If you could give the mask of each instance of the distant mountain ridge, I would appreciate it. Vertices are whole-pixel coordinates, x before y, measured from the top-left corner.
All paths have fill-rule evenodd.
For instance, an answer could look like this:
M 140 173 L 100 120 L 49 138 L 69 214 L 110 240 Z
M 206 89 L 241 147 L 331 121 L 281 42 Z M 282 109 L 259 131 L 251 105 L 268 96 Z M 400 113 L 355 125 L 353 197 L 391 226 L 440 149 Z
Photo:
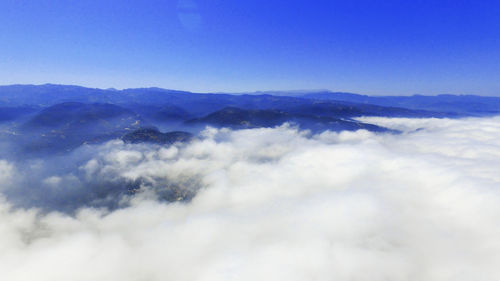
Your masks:
M 317 91 L 308 92 L 304 91 L 276 92 L 278 91 L 257 92 L 253 94 L 226 93 L 222 94 L 210 93 L 196 93 L 158 88 L 140 88 L 119 90 L 113 89 L 99 89 L 68 85 L 44 84 L 46 85 L 20 85 L 0 86 L 0 107 L 13 107 L 26 106 L 45 107 L 64 102 L 107 103 L 125 106 L 135 105 L 164 106 L 177 107 L 180 114 L 199 117 L 230 106 L 249 109 L 278 109 L 289 108 L 295 105 L 315 104 L 321 101 L 338 104 L 342 102 L 354 104 L 358 106 L 367 105 L 397 108 L 402 108 L 408 110 L 422 110 L 432 112 L 423 115 L 431 116 L 434 111 L 437 117 L 478 116 L 500 114 L 500 97 L 489 97 L 469 95 L 407 96 L 370 96 L 341 92 Z
M 228 107 L 210 114 L 202 118 L 194 119 L 185 122 L 188 124 L 206 124 L 218 127 L 227 127 L 235 129 L 242 129 L 268 127 L 273 127 L 281 125 L 286 122 L 300 126 L 303 129 L 308 129 L 317 132 L 328 130 L 334 131 L 351 130 L 356 130 L 363 129 L 375 132 L 381 132 L 390 131 L 385 128 L 352 120 L 346 120 L 324 116 L 320 116 L 300 113 L 295 114 L 278 110 L 249 110 L 233 107 Z
M 500 97 L 469 95 L 458 95 L 444 94 L 433 96 L 418 95 L 406 96 L 371 96 L 348 93 L 321 92 L 319 93 L 310 93 L 299 96 L 302 98 L 333 101 L 341 101 L 358 103 L 385 106 L 391 106 L 410 109 L 424 110 L 442 112 L 446 112 L 459 114 L 478 115 L 483 115 L 498 114 L 500 111 Z
M 0 134 L 0 140 L 13 138 L 21 148 L 35 153 L 45 151 L 49 153 L 70 151 L 84 144 L 100 143 L 112 139 L 120 139 L 129 143 L 145 142 L 169 145 L 177 141 L 186 141 L 208 126 L 231 128 L 235 130 L 279 126 L 286 122 L 315 133 L 327 130 L 334 131 L 365 129 L 374 132 L 394 132 L 386 128 L 357 121 L 356 117 L 367 116 L 420 118 L 453 118 L 496 115 L 500 114 L 500 98 L 468 95 L 408 96 L 372 96 L 324 91 L 258 92 L 253 94 L 203 93 L 195 93 L 157 88 L 117 89 L 95 89 L 78 86 L 45 84 L 46 85 L 22 85 L 0 86 L 0 123 L 4 127 Z
M 121 136 L 130 130 L 134 130 L 144 125 L 144 121 L 141 116 L 130 110 L 113 104 L 88 104 L 77 102 L 66 102 L 48 107 L 40 111 L 29 119 L 18 128 L 19 135 L 25 143 L 25 148 L 31 151 L 51 151 L 70 150 L 79 146 L 85 143 L 96 143 L 116 138 Z

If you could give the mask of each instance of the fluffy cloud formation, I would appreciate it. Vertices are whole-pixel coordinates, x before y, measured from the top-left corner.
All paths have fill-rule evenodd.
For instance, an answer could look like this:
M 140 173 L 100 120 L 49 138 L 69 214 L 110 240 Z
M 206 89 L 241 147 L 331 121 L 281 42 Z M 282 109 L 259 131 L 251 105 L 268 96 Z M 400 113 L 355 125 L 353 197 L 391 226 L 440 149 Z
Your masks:
M 149 280 L 332 280 L 383 281 L 500 280 L 500 191 L 500 118 L 452 120 L 442 119 L 398 119 L 370 118 L 370 122 L 401 130 L 401 134 L 373 134 L 366 131 L 334 133 L 330 132 L 312 136 L 287 126 L 271 129 L 257 129 L 236 131 L 207 129 L 203 138 L 190 144 L 167 147 L 123 144 L 120 140 L 90 148 L 92 159 L 79 160 L 76 171 L 53 174 L 44 173 L 38 184 L 53 188 L 64 185 L 66 190 L 74 184 L 84 186 L 89 182 L 140 182 L 140 192 L 130 198 L 129 206 L 111 211 L 83 207 L 74 217 L 56 211 L 44 215 L 35 209 L 17 209 L 6 199 L 0 202 L 0 280 L 118 280 L 122 281 Z M 156 199 L 157 190 L 179 187 L 197 193 L 189 202 L 162 203 Z M 11 173 L 20 173 L 13 164 L 3 161 L 0 165 L 0 180 L 11 181 Z

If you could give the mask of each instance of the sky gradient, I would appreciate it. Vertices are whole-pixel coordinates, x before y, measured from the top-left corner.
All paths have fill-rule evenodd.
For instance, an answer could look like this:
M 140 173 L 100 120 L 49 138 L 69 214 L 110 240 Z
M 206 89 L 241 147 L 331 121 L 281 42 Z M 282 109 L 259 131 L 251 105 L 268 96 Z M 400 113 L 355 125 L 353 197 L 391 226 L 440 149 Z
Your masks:
M 435 0 L 431 1 L 369 1 L 347 0 L 341 1 L 203 0 L 1 0 L 0 5 L 0 84 L 37 84 L 48 83 L 71 84 L 103 88 L 113 87 L 118 88 L 153 86 L 201 92 L 241 92 L 263 90 L 323 89 L 378 95 L 437 94 L 444 93 L 490 95 L 500 96 L 500 6 L 496 1 Z

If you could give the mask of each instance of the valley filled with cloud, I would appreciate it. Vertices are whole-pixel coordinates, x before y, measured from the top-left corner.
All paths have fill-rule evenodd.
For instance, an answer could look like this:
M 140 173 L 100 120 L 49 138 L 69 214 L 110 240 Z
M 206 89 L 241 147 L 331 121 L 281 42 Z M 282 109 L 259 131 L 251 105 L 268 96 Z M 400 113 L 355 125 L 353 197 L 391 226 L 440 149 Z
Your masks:
M 0 280 L 118 280 L 123 281 L 154 280 L 328 280 L 387 281 L 498 280 L 500 257 L 500 117 L 451 119 L 363 117 L 356 120 L 395 130 L 383 133 L 363 130 L 315 133 L 287 124 L 271 128 L 255 128 L 236 130 L 208 127 L 194 140 L 169 146 L 145 143 L 133 144 L 117 139 L 100 144 L 84 145 L 63 156 L 23 159 L 8 157 L 0 162 Z
M 500 281 L 500 25 L 500 1 L 247 1 L 156 0 L 152 1 L 30 1 L 0 0 L 0 281 Z

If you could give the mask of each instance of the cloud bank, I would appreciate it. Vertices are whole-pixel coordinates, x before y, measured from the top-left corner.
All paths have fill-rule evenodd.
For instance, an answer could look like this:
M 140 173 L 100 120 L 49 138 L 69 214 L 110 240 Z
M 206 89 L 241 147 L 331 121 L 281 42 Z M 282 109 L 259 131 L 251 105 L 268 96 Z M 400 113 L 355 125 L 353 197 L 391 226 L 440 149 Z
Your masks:
M 189 144 L 167 147 L 125 144 L 120 141 L 84 148 L 73 156 L 71 164 L 59 169 L 42 160 L 24 164 L 4 160 L 0 161 L 0 182 L 4 195 L 0 203 L 0 280 L 118 280 L 122 281 L 155 280 L 328 280 L 385 281 L 500 280 L 500 246 L 500 117 L 479 119 L 403 119 L 369 118 L 370 122 L 401 130 L 401 134 L 375 134 L 365 131 L 335 133 L 327 132 L 314 136 L 286 125 L 273 129 L 229 130 L 206 129 L 202 139 Z M 109 184 L 118 186 L 132 182 L 136 183 L 137 190 L 122 198 L 124 206 L 109 210 L 82 206 L 74 215 L 34 208 L 19 208 L 14 201 L 22 194 L 29 198 L 29 190 L 62 192 L 71 197 L 73 192 L 79 196 L 91 185 L 94 191 Z M 158 199 L 160 192 L 177 187 L 179 201 L 167 203 Z M 187 201 L 182 198 L 187 191 L 196 195 Z M 39 172 L 26 176 L 28 170 Z

